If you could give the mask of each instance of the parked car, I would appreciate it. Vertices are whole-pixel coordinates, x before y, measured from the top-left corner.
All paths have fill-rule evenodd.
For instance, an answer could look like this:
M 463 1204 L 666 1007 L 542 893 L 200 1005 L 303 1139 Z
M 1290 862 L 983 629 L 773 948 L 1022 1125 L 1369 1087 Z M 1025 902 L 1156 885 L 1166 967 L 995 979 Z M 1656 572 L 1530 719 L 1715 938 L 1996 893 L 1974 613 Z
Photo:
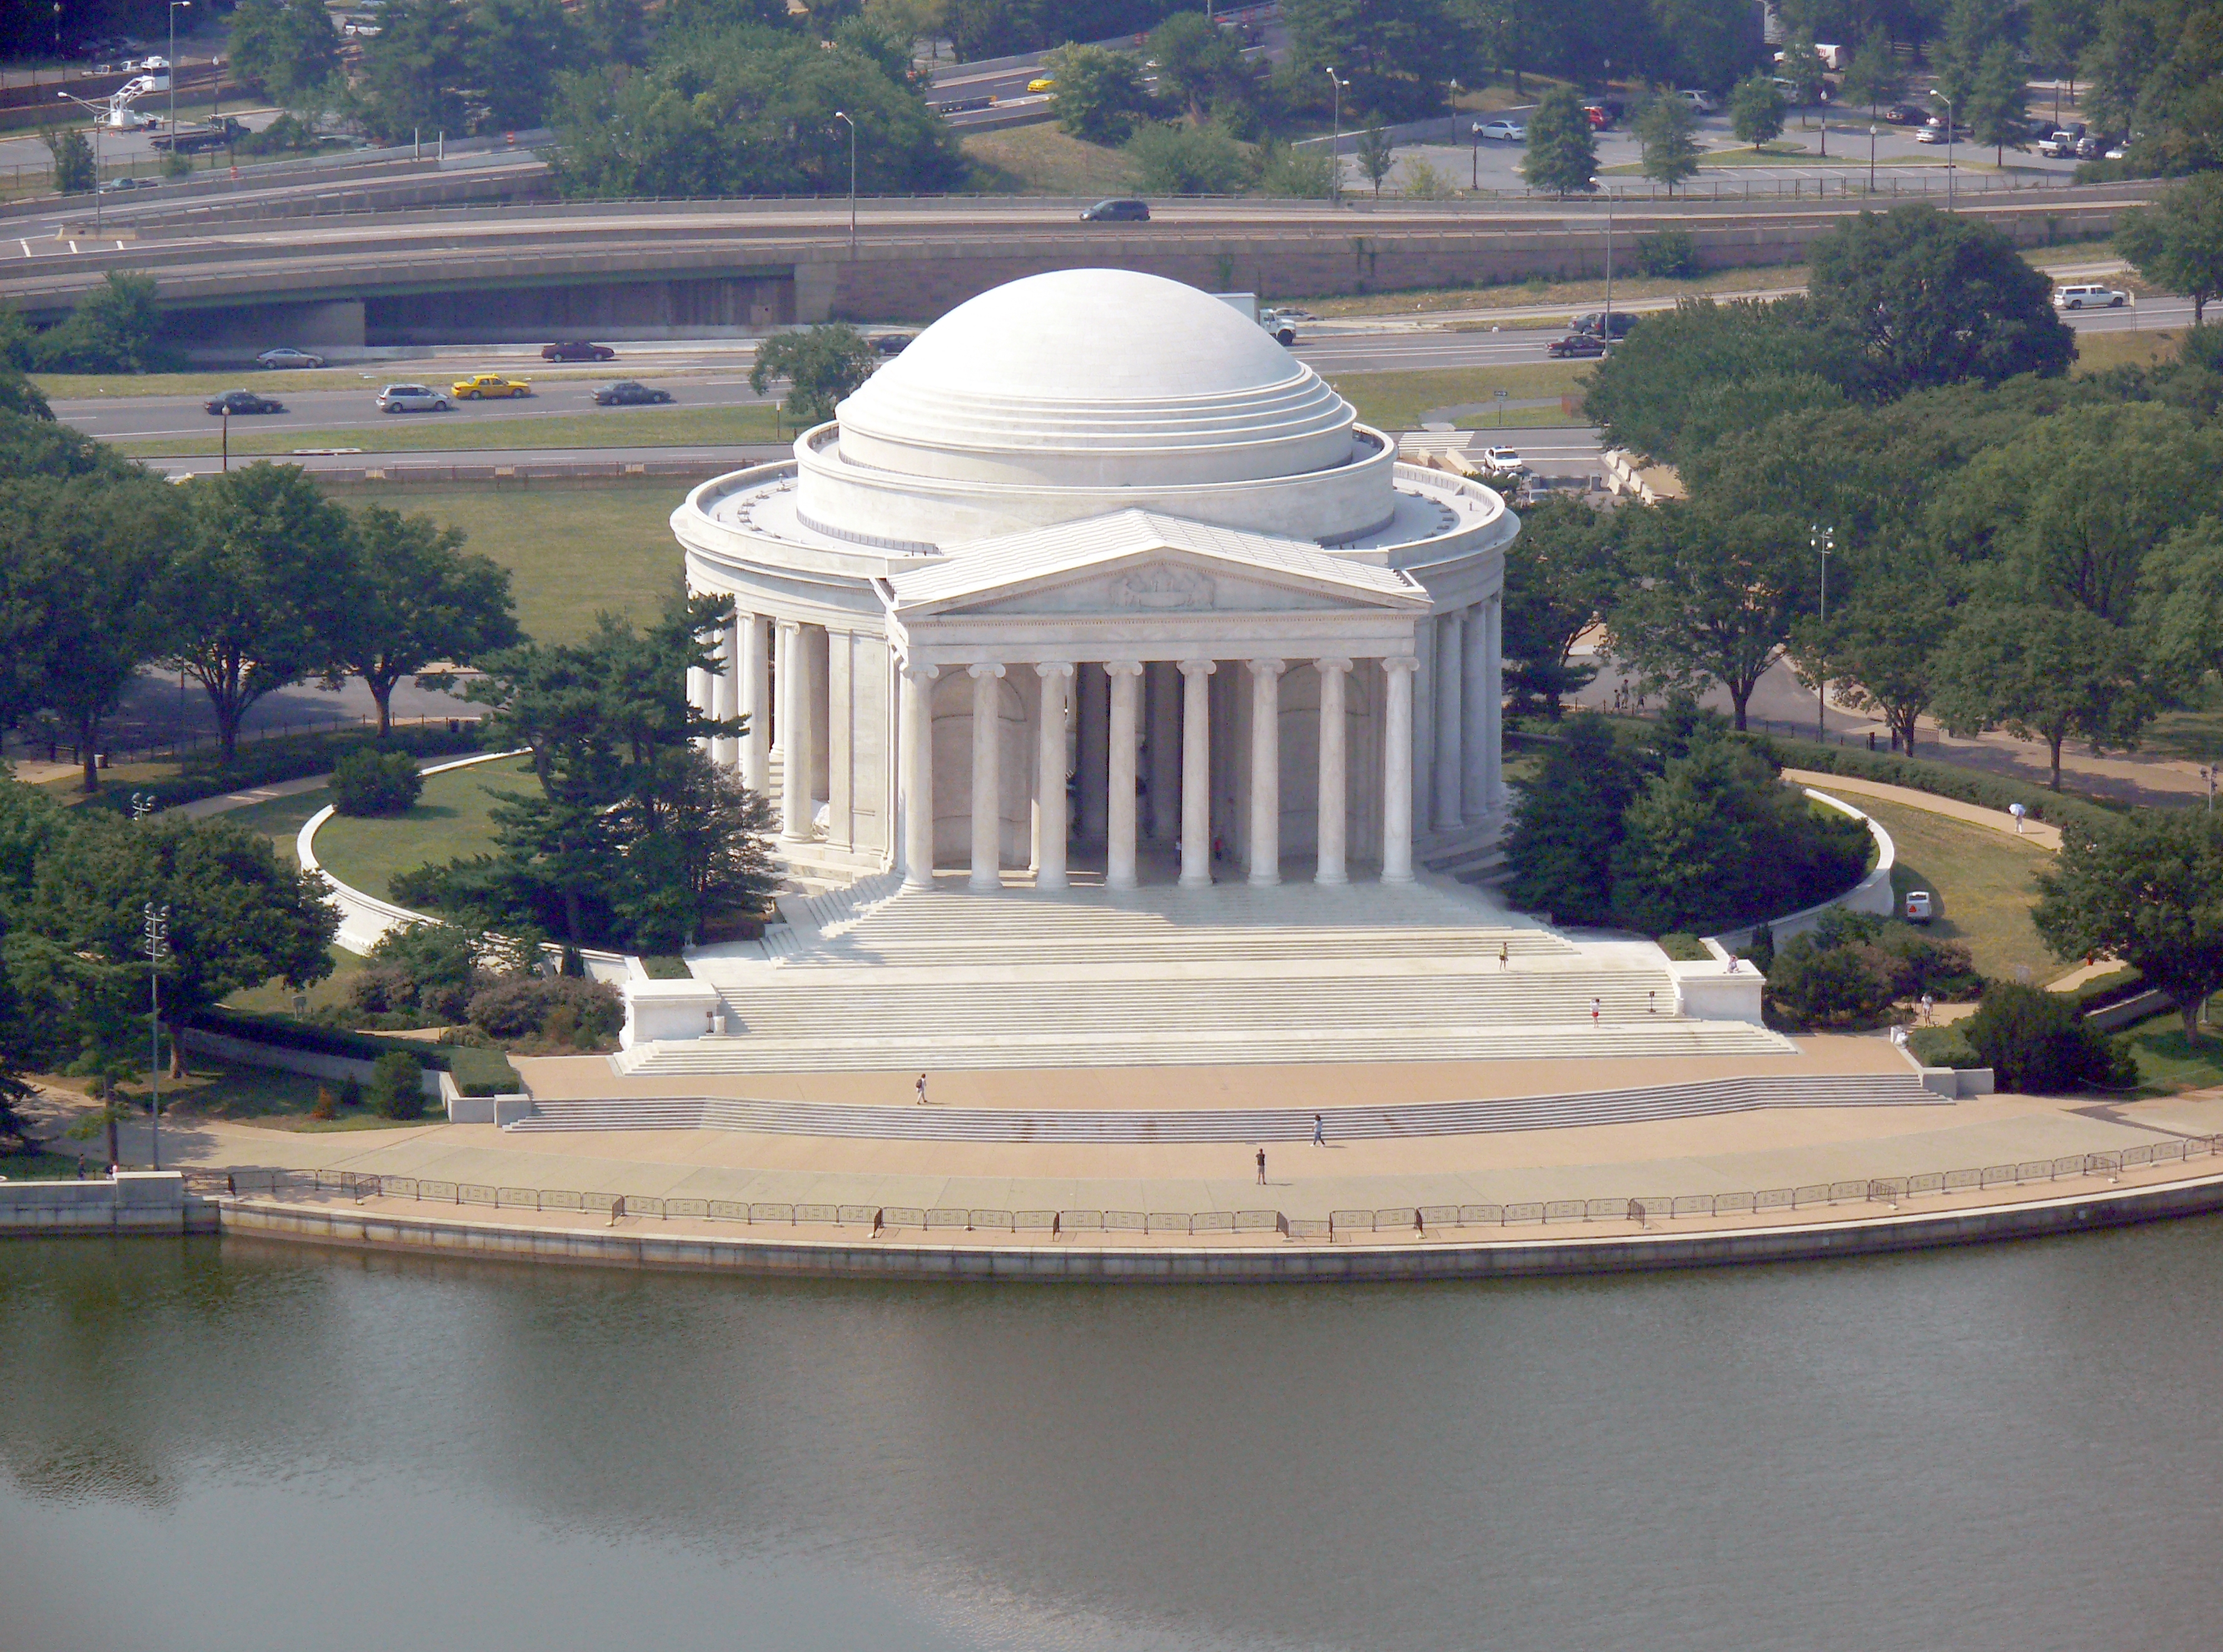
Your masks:
M 133 176 L 103 182 L 98 185 L 98 192 L 103 194 L 154 188 L 159 185 L 160 180 L 153 179 L 139 179 Z
M 1525 126 L 1508 119 L 1498 119 L 1475 124 L 1472 129 L 1475 137 L 1496 141 L 1524 142 L 1527 140 Z
M 223 393 L 205 403 L 205 411 L 211 415 L 234 414 L 238 415 L 277 414 L 287 411 L 282 403 L 274 398 L 264 397 L 250 391 L 242 389 Z
M 1584 112 L 1594 129 L 1603 129 L 1612 127 L 1626 116 L 1626 105 L 1622 100 L 1608 97 L 1584 104 Z
M 451 393 L 457 399 L 528 398 L 534 393 L 530 380 L 509 379 L 501 374 L 482 374 L 452 382 Z
M 1584 332 L 1575 332 L 1553 341 L 1546 348 L 1547 357 L 1559 358 L 1603 356 L 1606 352 L 1607 342 L 1597 335 Z
M 2106 140 L 2088 135 L 2078 139 L 2074 150 L 2075 157 L 2081 160 L 2099 160 L 2107 148 Z
M 1147 204 L 1140 199 L 1128 198 L 1113 198 L 1101 201 L 1079 213 L 1080 220 L 1086 222 L 1148 222 L 1151 215 Z
M 1517 450 L 1509 447 L 1495 446 L 1485 449 L 1483 457 L 1485 468 L 1494 474 L 1516 474 L 1523 468 L 1524 462 Z
M 1606 317 L 1603 312 L 1589 312 L 1571 317 L 1570 325 L 1576 333 L 1608 336 Z M 1615 340 L 1626 338 L 1638 318 L 1628 312 L 1616 311 L 1611 313 L 1609 337 Z
M 325 358 L 290 347 L 277 347 L 262 352 L 255 358 L 259 365 L 267 369 L 304 368 L 321 368 L 327 365 Z
M 1906 894 L 1904 905 L 1904 916 L 1906 921 L 1915 924 L 1929 924 L 1934 917 L 1933 896 L 1928 890 L 1914 889 Z
M 881 355 L 891 356 L 901 354 L 916 336 L 907 334 L 892 333 L 878 335 L 871 340 L 874 351 Z
M 541 351 L 542 360 L 551 361 L 604 361 L 614 359 L 616 353 L 613 348 L 583 341 L 545 345 Z
M 2069 158 L 2074 156 L 2079 139 L 2078 135 L 2064 130 L 2055 130 L 2040 139 L 2037 146 L 2039 154 L 2048 158 Z
M 598 405 L 660 405 L 671 403 L 673 399 L 670 393 L 633 381 L 618 381 L 599 387 L 592 393 L 592 399 Z
M 418 384 L 395 384 L 384 386 L 378 393 L 375 403 L 381 411 L 387 413 L 450 411 L 451 404 L 447 396 L 429 386 Z
M 2053 294 L 2053 302 L 2057 307 L 2069 310 L 2080 310 L 2084 308 L 2121 307 L 2128 303 L 2129 294 L 2097 284 L 2057 286 Z
M 1695 111 L 1701 114 L 1710 114 L 1716 111 L 1718 104 L 1710 94 L 1702 90 L 1683 89 L 1674 94 L 1682 99 Z

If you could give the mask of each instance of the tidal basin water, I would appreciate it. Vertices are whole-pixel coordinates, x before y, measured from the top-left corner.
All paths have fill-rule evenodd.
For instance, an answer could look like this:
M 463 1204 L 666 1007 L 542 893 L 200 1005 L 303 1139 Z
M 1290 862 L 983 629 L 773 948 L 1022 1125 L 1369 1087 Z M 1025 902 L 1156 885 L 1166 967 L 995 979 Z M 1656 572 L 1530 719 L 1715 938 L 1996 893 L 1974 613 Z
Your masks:
M 0 1648 L 10 1652 L 596 1648 L 939 1649 L 1569 1649 L 2179 1652 L 2217 1643 L 2212 1580 L 2223 1542 L 2223 1222 L 2206 1220 L 2047 1242 L 1848 1263 L 1498 1285 L 1225 1289 L 827 1286 L 423 1261 L 213 1240 L 0 1243 Z

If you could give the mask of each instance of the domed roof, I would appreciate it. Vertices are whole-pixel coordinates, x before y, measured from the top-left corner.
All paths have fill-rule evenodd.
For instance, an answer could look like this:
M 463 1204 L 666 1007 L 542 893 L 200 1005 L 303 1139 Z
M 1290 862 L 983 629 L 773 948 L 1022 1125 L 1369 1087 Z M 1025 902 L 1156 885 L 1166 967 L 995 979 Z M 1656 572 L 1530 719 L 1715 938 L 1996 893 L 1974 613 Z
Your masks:
M 1055 486 L 1134 487 L 1301 475 L 1351 461 L 1354 411 L 1313 372 L 1235 309 L 1185 284 L 1129 270 L 1084 269 L 1040 273 L 994 289 L 950 311 L 841 405 L 837 413 L 843 462 L 916 476 Z

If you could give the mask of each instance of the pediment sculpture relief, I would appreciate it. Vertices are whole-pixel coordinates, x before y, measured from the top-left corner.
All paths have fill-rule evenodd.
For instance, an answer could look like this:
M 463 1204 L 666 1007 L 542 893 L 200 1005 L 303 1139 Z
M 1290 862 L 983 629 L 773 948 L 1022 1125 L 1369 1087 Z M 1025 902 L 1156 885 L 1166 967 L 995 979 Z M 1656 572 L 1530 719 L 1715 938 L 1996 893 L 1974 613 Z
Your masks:
M 1194 569 L 1171 564 L 1160 564 L 1124 574 L 1113 583 L 1112 599 L 1118 606 L 1156 611 L 1209 609 L 1213 606 L 1214 587 L 1212 578 Z

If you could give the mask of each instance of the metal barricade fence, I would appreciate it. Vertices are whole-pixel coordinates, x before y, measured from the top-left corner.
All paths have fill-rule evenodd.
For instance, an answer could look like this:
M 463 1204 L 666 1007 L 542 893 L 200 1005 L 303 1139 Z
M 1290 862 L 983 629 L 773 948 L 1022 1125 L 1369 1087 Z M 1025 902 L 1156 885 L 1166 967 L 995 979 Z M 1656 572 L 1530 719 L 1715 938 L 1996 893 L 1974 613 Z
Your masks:
M 2223 1135 L 2174 1139 L 2126 1148 L 1896 1177 L 1870 1178 L 1748 1191 L 1335 1209 L 1324 1219 L 1293 1216 L 1274 1209 L 1203 1212 L 805 1204 L 534 1189 L 346 1171 L 255 1169 L 186 1172 L 189 1189 L 200 1193 L 283 1198 L 337 1193 L 360 1203 L 368 1198 L 620 1218 L 689 1220 L 793 1228 L 864 1228 L 872 1234 L 899 1232 L 1067 1235 L 1137 1234 L 1152 1237 L 1271 1234 L 1294 1240 L 1335 1240 L 1363 1234 L 1419 1240 L 1454 1231 L 1601 1222 L 1648 1228 L 1654 1222 L 1768 1214 L 1861 1203 L 1899 1209 L 1911 1201 L 2080 1178 L 2118 1181 L 2125 1171 L 2223 1155 Z

